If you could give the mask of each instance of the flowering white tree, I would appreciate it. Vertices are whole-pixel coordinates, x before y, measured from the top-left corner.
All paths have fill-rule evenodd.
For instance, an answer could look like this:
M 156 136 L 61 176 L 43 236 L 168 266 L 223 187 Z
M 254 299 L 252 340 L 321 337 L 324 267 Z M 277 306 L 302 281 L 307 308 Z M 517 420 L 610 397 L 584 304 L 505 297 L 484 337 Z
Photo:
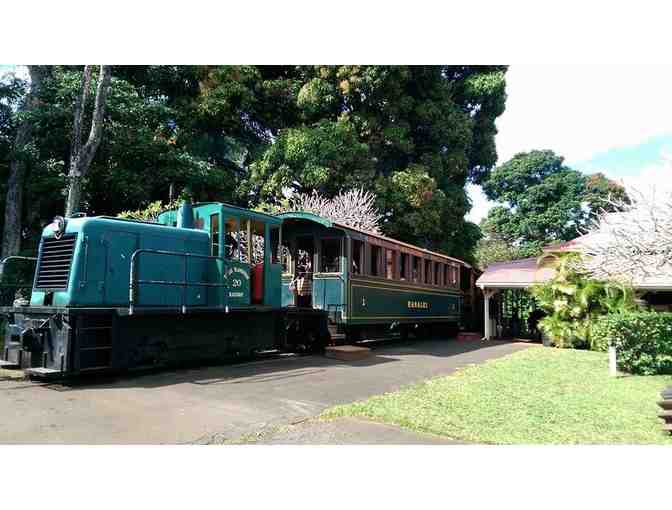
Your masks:
M 586 250 L 585 266 L 593 277 L 601 279 L 619 279 L 623 280 L 644 279 L 653 277 L 672 276 L 672 195 L 665 193 L 656 195 L 655 192 L 645 194 L 631 189 L 629 202 L 621 200 L 608 202 L 617 212 L 602 212 L 595 217 L 587 231 L 589 235 L 584 243 Z
M 288 205 L 279 212 L 309 212 L 338 223 L 368 232 L 381 234 L 380 223 L 383 216 L 375 206 L 375 194 L 361 189 L 355 189 L 341 192 L 332 199 L 326 198 L 315 191 L 311 193 L 298 193 L 291 196 Z

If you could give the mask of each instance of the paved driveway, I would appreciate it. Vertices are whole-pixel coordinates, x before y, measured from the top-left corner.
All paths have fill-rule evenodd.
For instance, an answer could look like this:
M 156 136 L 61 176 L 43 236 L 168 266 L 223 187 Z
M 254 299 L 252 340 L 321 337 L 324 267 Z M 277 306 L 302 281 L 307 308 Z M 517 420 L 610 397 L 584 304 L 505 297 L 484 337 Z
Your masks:
M 498 342 L 458 342 L 451 340 L 432 340 L 419 342 L 399 342 L 377 347 L 370 359 L 353 362 L 341 362 L 318 356 L 273 360 L 244 364 L 167 371 L 75 385 L 42 384 L 19 380 L 0 380 L 0 443 L 59 443 L 92 444 L 220 442 L 274 426 L 293 423 L 314 415 L 333 405 L 359 400 L 435 376 L 448 374 L 465 365 L 478 363 L 526 348 L 526 344 Z

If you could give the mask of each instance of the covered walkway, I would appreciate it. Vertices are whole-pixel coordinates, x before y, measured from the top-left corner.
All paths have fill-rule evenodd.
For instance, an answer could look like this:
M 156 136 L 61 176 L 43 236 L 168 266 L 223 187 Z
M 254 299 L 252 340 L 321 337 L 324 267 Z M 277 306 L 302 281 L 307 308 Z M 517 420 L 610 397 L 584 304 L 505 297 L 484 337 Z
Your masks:
M 541 256 L 491 264 L 476 281 L 476 286 L 482 290 L 484 298 L 484 338 L 489 339 L 502 336 L 497 329 L 503 327 L 501 310 L 503 297 L 511 301 L 512 290 L 524 292 L 532 286 L 552 279 L 555 273 L 554 265 L 555 255 L 565 252 L 576 252 L 583 253 L 590 252 L 590 245 L 600 241 L 596 234 L 588 234 L 564 243 L 545 247 Z M 649 309 L 660 311 L 672 311 L 672 279 L 664 274 L 638 278 L 626 276 L 636 293 L 637 297 L 643 301 Z M 496 308 L 492 306 L 495 296 L 500 298 Z M 515 295 L 519 293 L 513 293 L 515 302 Z
M 484 298 L 484 337 L 489 340 L 497 335 L 497 328 L 501 325 L 501 316 L 492 306 L 494 297 L 498 294 L 502 295 L 506 290 L 525 290 L 535 284 L 541 283 L 552 278 L 554 274 L 554 269 L 543 262 L 539 264 L 537 258 L 528 258 L 491 264 L 475 283 L 482 290 Z M 508 293 L 509 297 L 520 293 Z

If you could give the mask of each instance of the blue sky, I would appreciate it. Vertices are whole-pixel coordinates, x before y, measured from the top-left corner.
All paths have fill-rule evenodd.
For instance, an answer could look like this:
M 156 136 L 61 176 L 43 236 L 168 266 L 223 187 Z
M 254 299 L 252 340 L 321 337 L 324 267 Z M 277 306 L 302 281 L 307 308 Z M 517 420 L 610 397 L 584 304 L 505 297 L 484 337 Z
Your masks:
M 654 186 L 659 190 L 672 191 L 672 102 L 669 97 L 672 86 L 672 66 L 639 66 L 611 65 L 571 66 L 558 64 L 550 66 L 516 65 L 510 67 L 507 76 L 507 96 L 506 112 L 497 120 L 498 134 L 496 140 L 500 164 L 517 153 L 537 149 L 550 149 L 563 156 L 570 167 L 586 173 L 602 172 L 629 187 L 646 193 Z M 478 186 L 469 186 L 468 190 L 474 206 L 467 219 L 479 222 L 493 204 L 487 201 Z

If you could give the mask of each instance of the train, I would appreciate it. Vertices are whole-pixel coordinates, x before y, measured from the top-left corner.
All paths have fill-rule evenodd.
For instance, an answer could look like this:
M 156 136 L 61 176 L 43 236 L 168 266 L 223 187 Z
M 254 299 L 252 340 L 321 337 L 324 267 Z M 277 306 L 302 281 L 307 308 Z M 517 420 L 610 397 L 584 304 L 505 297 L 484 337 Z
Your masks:
M 465 299 L 473 288 L 473 268 L 466 262 L 374 233 L 362 231 L 307 212 L 288 212 L 272 215 L 219 202 L 184 204 L 161 213 L 154 222 L 99 216 L 58 217 L 42 231 L 30 301 L 0 308 L 4 320 L 4 347 L 0 355 L 0 367 L 22 368 L 29 377 L 46 379 L 94 372 L 128 370 L 201 361 L 243 359 L 274 351 L 315 352 L 338 343 L 354 343 L 391 335 L 423 337 L 437 331 L 453 335 L 465 320 Z

